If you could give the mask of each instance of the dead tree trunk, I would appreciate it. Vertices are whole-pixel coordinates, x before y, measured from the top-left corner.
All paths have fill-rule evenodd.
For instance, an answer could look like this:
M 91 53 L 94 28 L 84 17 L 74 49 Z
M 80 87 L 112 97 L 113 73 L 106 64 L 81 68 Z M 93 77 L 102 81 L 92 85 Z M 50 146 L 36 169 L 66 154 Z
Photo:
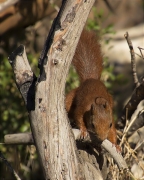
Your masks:
M 29 113 L 31 127 L 33 136 L 41 164 L 44 173 L 45 179 L 68 179 L 96 179 L 102 179 L 100 172 L 100 170 L 98 175 L 95 167 L 79 158 L 73 134 L 69 124 L 64 104 L 65 84 L 69 68 L 78 40 L 91 8 L 95 1 L 91 0 L 83 1 L 84 0 L 75 1 L 71 0 L 67 1 L 63 1 L 61 9 L 52 27 L 48 40 L 49 42 L 47 47 L 48 51 L 47 56 L 43 56 L 42 60 L 39 62 L 40 72 L 39 78 L 36 78 L 30 67 L 26 57 L 24 47 L 20 46 L 9 58 L 11 64 L 14 70 L 17 85 L 23 96 Z
M 65 97 L 65 87 L 66 77 L 68 73 L 70 64 L 75 51 L 76 46 L 90 10 L 95 1 L 93 0 L 87 0 L 85 1 L 81 0 L 77 1 L 69 0 L 63 0 L 61 8 L 56 19 L 55 19 L 38 63 L 40 74 L 38 79 L 32 71 L 27 59 L 24 46 L 20 46 L 10 55 L 9 60 L 13 68 L 15 76 L 16 84 L 22 95 L 29 113 L 29 117 L 31 126 L 32 134 L 23 134 L 19 135 L 19 139 L 17 139 L 17 135 L 12 137 L 11 135 L 7 135 L 5 142 L 18 144 L 22 142 L 28 144 L 35 143 L 39 157 L 44 174 L 45 179 L 57 180 L 64 179 L 70 180 L 80 179 L 101 180 L 103 179 L 102 175 L 106 176 L 108 172 L 104 168 L 104 157 L 99 155 L 95 148 L 90 145 L 89 146 L 84 143 L 78 142 L 76 143 L 75 139 L 78 139 L 74 129 L 72 130 L 69 123 L 65 109 L 64 101 Z M 117 153 L 115 147 L 112 148 L 112 144 L 106 140 L 101 144 L 114 158 L 119 168 L 127 169 L 127 166 L 121 155 Z M 100 160 L 98 163 L 97 154 Z M 103 174 L 100 170 L 101 168 L 104 173 Z

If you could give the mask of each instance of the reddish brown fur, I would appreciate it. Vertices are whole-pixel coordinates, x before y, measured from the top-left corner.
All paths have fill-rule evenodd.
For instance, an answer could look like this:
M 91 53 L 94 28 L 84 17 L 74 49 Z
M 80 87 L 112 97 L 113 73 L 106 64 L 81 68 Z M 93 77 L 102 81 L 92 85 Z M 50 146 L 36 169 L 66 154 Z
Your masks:
M 79 75 L 81 83 L 79 87 L 71 91 L 66 97 L 66 109 L 68 113 L 69 118 L 72 118 L 81 131 L 81 137 L 84 138 L 87 136 L 87 131 L 91 132 L 95 134 L 98 140 L 102 141 L 107 138 L 114 144 L 116 144 L 116 132 L 114 124 L 112 112 L 113 106 L 113 101 L 111 96 L 108 92 L 104 84 L 100 80 L 102 69 L 102 57 L 99 44 L 97 39 L 94 34 L 86 31 L 83 31 L 79 42 L 73 59 L 73 63 Z
M 73 63 L 75 67 L 80 78 L 81 83 L 82 82 L 89 78 L 100 79 L 101 74 L 102 70 L 102 57 L 100 49 L 100 46 L 98 42 L 98 38 L 95 34 L 91 32 L 91 33 L 87 31 L 83 31 L 81 35 L 80 40 L 78 43 L 76 51 L 73 59 Z

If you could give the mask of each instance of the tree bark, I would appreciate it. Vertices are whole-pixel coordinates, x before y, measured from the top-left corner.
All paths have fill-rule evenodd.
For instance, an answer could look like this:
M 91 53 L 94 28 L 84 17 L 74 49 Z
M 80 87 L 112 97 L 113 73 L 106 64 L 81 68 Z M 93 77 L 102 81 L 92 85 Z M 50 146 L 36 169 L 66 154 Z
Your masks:
M 84 160 L 78 154 L 73 134 L 66 114 L 64 102 L 65 86 L 66 78 L 77 43 L 91 8 L 95 1 L 91 0 L 84 1 L 82 0 L 70 0 L 68 1 L 63 1 L 61 10 L 51 30 L 51 37 L 49 38 L 48 53 L 40 63 L 40 77 L 36 80 L 35 76 L 31 70 L 29 64 L 25 61 L 26 57 L 24 47 L 20 46 L 9 58 L 10 62 L 13 66 L 17 85 L 23 96 L 29 112 L 30 122 L 33 136 L 41 164 L 44 173 L 45 179 L 58 179 L 56 180 L 65 179 L 69 180 L 80 179 L 95 179 L 96 177 L 100 180 L 102 177 L 98 166 L 90 164 L 87 160 L 91 158 L 92 162 L 92 155 L 86 155 Z
M 12 144 L 16 145 L 17 143 L 17 145 L 21 144 L 26 145 L 30 144 L 30 145 L 34 144 L 34 141 L 31 133 L 19 133 L 15 134 L 8 134 L 4 136 L 4 140 L 5 144 Z M 128 168 L 126 163 L 121 154 L 117 151 L 115 146 L 113 146 L 113 144 L 109 141 L 107 139 L 103 141 L 101 145 L 105 150 L 109 152 L 109 153 L 115 161 L 117 165 L 119 168 L 120 169 L 127 170 Z M 80 132 L 81 134 L 80 130 L 76 129 L 72 129 L 74 136 L 75 140 L 80 140 Z M 91 144 L 95 143 L 91 141 L 90 137 L 88 138 L 83 140 L 83 143 Z
M 13 31 L 16 29 L 16 30 L 21 29 L 32 24 L 33 24 L 39 20 L 47 16 L 51 16 L 51 14 L 55 12 L 55 10 L 50 3 L 50 1 L 40 0 L 32 0 L 26 1 L 22 0 L 18 0 L 10 1 L 10 0 L 0 4 L 0 36 L 7 35 L 7 32 L 11 33 Z M 60 6 L 61 2 L 62 1 L 58 1 L 56 2 L 57 6 Z

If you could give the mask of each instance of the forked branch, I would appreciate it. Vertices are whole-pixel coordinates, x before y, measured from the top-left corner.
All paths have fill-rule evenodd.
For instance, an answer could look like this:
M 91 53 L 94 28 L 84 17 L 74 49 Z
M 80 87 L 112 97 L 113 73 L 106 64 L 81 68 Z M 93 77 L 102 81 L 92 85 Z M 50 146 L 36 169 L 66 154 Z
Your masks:
M 134 90 L 130 99 L 124 108 L 121 116 L 118 121 L 117 126 L 119 129 L 123 129 L 126 123 L 126 118 L 129 120 L 130 120 L 131 117 L 136 109 L 138 105 L 144 98 L 144 77 L 141 82 L 141 83 L 138 81 L 136 69 L 135 56 L 132 43 L 131 41 L 128 33 L 127 33 L 124 35 L 127 41 L 128 45 L 130 49 L 131 59 L 131 64 L 133 75 L 134 82 L 136 86 L 136 88 Z M 126 110 L 128 111 L 127 116 L 127 118 L 126 116 Z

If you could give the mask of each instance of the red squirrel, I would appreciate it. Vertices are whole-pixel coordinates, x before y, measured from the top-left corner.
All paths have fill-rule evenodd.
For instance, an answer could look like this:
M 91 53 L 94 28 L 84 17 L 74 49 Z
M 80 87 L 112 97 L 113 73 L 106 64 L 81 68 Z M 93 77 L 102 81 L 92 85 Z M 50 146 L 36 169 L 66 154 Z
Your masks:
M 117 144 L 116 131 L 115 127 L 112 113 L 113 109 L 113 101 L 112 97 L 108 92 L 103 82 L 100 80 L 103 67 L 102 62 L 103 64 L 101 50 L 98 38 L 96 36 L 93 32 L 89 32 L 85 30 L 83 30 L 73 58 L 72 62 L 79 76 L 80 80 L 80 85 L 78 88 L 74 89 L 67 94 L 65 99 L 66 109 L 67 110 L 69 119 L 73 119 L 75 123 L 81 132 L 81 138 L 86 138 L 89 133 L 94 133 L 97 139 L 102 142 L 103 140 L 107 139 L 116 145 Z

